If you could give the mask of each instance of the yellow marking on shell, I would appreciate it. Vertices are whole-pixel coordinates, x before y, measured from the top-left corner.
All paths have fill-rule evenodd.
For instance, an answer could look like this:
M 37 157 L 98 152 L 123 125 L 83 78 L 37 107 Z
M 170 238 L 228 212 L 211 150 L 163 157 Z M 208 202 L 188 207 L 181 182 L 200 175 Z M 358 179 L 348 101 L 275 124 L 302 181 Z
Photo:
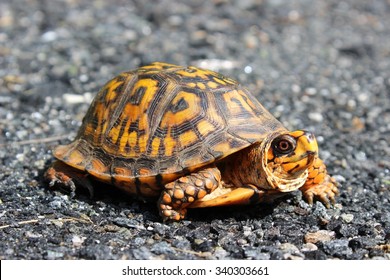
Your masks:
M 192 82 L 187 84 L 188 87 L 194 88 L 198 85 L 197 84 Z
M 182 98 L 189 104 L 189 108 L 174 113 L 170 111 L 166 112 L 166 113 L 162 119 L 161 124 L 162 127 L 166 127 L 174 125 L 179 124 L 186 120 L 191 120 L 198 116 L 202 109 L 200 106 L 200 97 L 194 94 L 187 92 L 182 91 L 178 93 L 174 99 L 172 100 L 172 104 L 177 104 Z
M 197 85 L 197 87 L 203 90 L 207 88 L 206 87 L 204 83 L 199 82 L 195 85 Z
M 53 154 L 56 158 L 62 160 L 64 157 L 69 151 L 72 147 L 72 143 L 68 145 L 60 145 L 58 146 L 54 149 Z
M 161 139 L 162 138 L 156 137 L 155 137 L 152 142 L 151 145 L 151 152 L 150 156 L 153 157 L 154 157 L 158 156 L 160 147 Z
M 107 114 L 106 108 L 105 108 L 104 104 L 100 103 L 98 103 L 95 108 L 97 123 L 96 131 L 95 132 L 92 128 L 91 134 L 92 134 L 94 138 L 94 142 L 97 143 L 100 135 L 102 135 L 106 132 L 101 129 L 103 129 L 102 125 L 103 119 L 107 119 L 107 116 L 104 114 Z
M 115 167 L 113 171 L 114 171 L 113 177 L 116 179 L 118 177 L 125 178 L 129 178 L 133 177 L 133 173 L 130 169 L 123 167 Z
M 171 111 L 167 111 L 163 117 L 160 124 L 161 128 L 165 129 L 168 128 L 167 134 L 163 141 L 165 148 L 165 155 L 170 156 L 172 155 L 177 144 L 176 139 L 172 137 L 172 128 L 178 124 L 194 119 L 198 115 L 199 115 L 202 109 L 199 104 L 200 104 L 200 98 L 193 94 L 183 91 L 178 93 L 174 99 L 172 100 L 172 104 L 177 104 L 183 98 L 190 106 L 186 109 L 179 111 L 175 113 Z M 189 140 L 191 140 L 191 136 L 185 135 L 186 136 L 179 135 L 180 139 L 179 140 L 180 143 L 184 143 L 184 145 L 193 142 Z
M 179 142 L 182 147 L 186 147 L 190 145 L 198 140 L 198 138 L 196 134 L 193 130 L 189 130 L 185 132 L 180 134 L 179 137 Z
M 174 150 L 176 146 L 176 140 L 172 137 L 171 136 L 171 127 L 169 127 L 167 133 L 167 134 L 163 141 L 165 149 L 165 156 L 172 156 Z
M 135 85 L 132 93 L 135 94 L 140 87 L 145 88 L 145 92 L 141 101 L 139 105 L 127 104 L 131 106 L 127 108 L 131 111 L 129 112 L 130 118 L 129 116 L 130 121 L 139 120 L 138 125 L 138 130 L 144 130 L 146 134 L 138 135 L 138 144 L 140 153 L 145 153 L 148 139 L 149 135 L 149 130 L 148 115 L 140 111 L 144 108 L 148 108 L 156 93 L 159 90 L 158 85 L 158 81 L 151 79 L 140 79 Z
M 139 68 L 138 67 L 138 71 L 146 71 L 151 73 L 155 72 L 159 72 L 164 69 L 168 69 L 183 68 L 183 67 L 177 65 L 161 62 L 155 62 L 148 65 L 143 66 Z
M 127 140 L 129 147 L 131 147 L 132 148 L 130 152 L 130 155 L 132 155 L 133 150 L 136 145 L 137 141 L 137 132 L 135 131 L 131 131 L 133 132 L 129 133 L 127 137 L 128 137 Z
M 132 102 L 127 102 L 118 118 L 120 122 L 111 127 L 108 136 L 112 140 L 111 143 L 118 143 L 107 150 L 107 152 L 116 153 L 119 149 L 119 152 L 127 157 L 135 156 L 139 153 L 146 153 L 146 147 L 149 135 L 149 131 L 148 114 L 144 113 L 145 108 L 149 108 L 150 103 L 154 98 L 155 94 L 158 90 L 158 83 L 156 80 L 144 78 L 137 81 L 134 85 L 130 93 L 128 98 L 135 100 L 137 100 L 137 104 L 132 104 Z M 138 132 L 140 130 L 145 132 L 141 135 L 135 131 L 129 133 L 129 129 L 132 123 L 137 123 Z M 141 96 L 135 96 L 141 92 L 139 92 L 140 88 L 144 94 Z M 125 126 L 122 136 L 120 135 L 122 127 Z M 139 150 L 134 150 L 136 145 L 138 145 Z M 126 148 L 127 144 L 131 149 Z M 98 115 L 99 121 L 100 123 L 100 115 Z M 111 116 L 107 116 L 108 120 Z
M 142 177 L 151 176 L 152 172 L 150 169 L 146 168 L 140 168 L 139 171 L 139 175 Z M 153 178 L 154 180 L 154 177 L 150 177 Z
M 108 92 L 107 93 L 105 97 L 106 104 L 112 101 L 117 97 L 116 88 L 122 84 L 124 82 L 119 79 L 117 79 L 121 76 L 117 76 L 119 77 L 113 79 L 107 83 L 103 89 L 107 89 Z
M 228 142 L 223 142 L 219 143 L 220 144 L 214 146 L 213 149 L 214 151 L 224 153 L 224 155 L 227 151 L 231 150 L 231 148 Z
M 123 153 L 125 152 L 125 148 L 127 143 L 128 143 L 129 135 L 129 131 L 130 123 L 128 120 L 123 131 L 123 134 L 120 140 L 119 147 L 120 152 Z M 125 125 L 124 124 L 123 125 L 124 119 L 120 125 L 121 126 Z
M 249 100 L 242 97 L 246 95 L 242 90 L 234 90 L 224 94 L 224 98 L 227 104 L 229 104 L 229 111 L 230 109 L 232 115 L 234 116 L 239 115 L 239 114 L 243 109 L 247 112 L 252 114 L 254 117 L 253 108 L 256 106 Z M 236 102 L 237 100 L 240 104 L 239 106 Z
M 208 76 L 213 72 L 206 70 L 205 70 L 190 66 L 186 69 L 184 69 L 176 71 L 176 74 L 179 76 L 187 77 L 191 78 L 195 78 L 197 77 L 204 80 L 209 80 Z
M 115 125 L 117 126 L 112 127 L 108 135 L 109 138 L 111 138 L 113 143 L 116 143 L 118 139 L 119 135 L 121 129 L 119 125 Z M 122 148 L 121 145 L 120 148 Z
M 215 130 L 215 126 L 206 120 L 204 119 L 197 124 L 197 128 L 201 135 L 207 135 Z
M 85 156 L 76 149 L 72 151 L 68 154 L 68 162 L 74 165 L 79 165 L 85 160 Z
M 93 159 L 91 162 L 92 167 L 89 171 L 88 169 L 88 173 L 95 177 L 99 180 L 105 182 L 111 182 L 111 177 L 108 171 L 108 168 L 104 163 L 97 159 Z
M 214 81 L 221 85 L 227 85 L 227 81 L 222 79 L 220 79 L 216 77 L 214 77 Z
M 171 135 L 172 128 L 170 127 L 169 126 L 167 133 L 167 135 L 165 136 L 163 141 L 165 149 L 165 156 L 172 156 L 174 150 L 176 146 L 176 141 Z
M 214 89 L 218 88 L 219 84 L 218 86 L 218 83 L 210 81 L 208 83 L 207 81 L 207 86 L 210 88 Z

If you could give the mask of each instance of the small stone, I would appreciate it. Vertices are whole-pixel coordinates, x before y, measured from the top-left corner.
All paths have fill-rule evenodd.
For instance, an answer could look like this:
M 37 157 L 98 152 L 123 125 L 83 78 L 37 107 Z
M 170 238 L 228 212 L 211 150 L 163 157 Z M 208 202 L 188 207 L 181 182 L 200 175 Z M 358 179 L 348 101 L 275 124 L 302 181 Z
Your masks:
M 56 259 L 62 259 L 64 255 L 64 253 L 55 251 L 48 250 L 47 253 L 47 259 L 51 260 Z
M 340 175 L 336 174 L 338 175 L 334 175 L 333 173 L 332 177 L 336 180 L 336 182 L 342 183 L 346 181 L 346 178 L 344 176 Z
M 301 87 L 299 85 L 295 84 L 294 83 L 291 87 L 291 90 L 295 93 L 299 93 L 301 91 Z
M 315 244 L 308 242 L 310 243 L 303 244 L 302 247 L 301 251 L 303 252 L 307 252 L 314 251 L 318 250 L 318 248 Z
M 279 249 L 283 251 L 283 252 L 294 253 L 300 252 L 299 251 L 299 250 L 294 244 L 288 243 L 284 243 L 279 245 Z
M 305 91 L 306 94 L 311 95 L 311 96 L 316 94 L 317 93 L 317 89 L 315 88 L 306 88 Z
M 311 243 L 316 244 L 314 243 L 329 241 L 335 238 L 335 233 L 334 231 L 320 230 L 319 231 L 311 233 L 307 233 L 304 238 L 306 244 L 307 243 Z
M 246 258 L 258 260 L 267 260 L 271 259 L 271 257 L 269 253 L 261 252 L 260 248 L 247 248 L 244 253 Z
M 153 257 L 153 255 L 150 250 L 146 247 L 143 246 L 137 249 L 132 250 L 132 253 L 135 259 L 145 260 L 152 259 Z
M 69 104 L 73 104 L 82 103 L 84 102 L 84 97 L 81 95 L 66 93 L 63 96 L 65 102 Z
M 83 243 L 85 241 L 86 237 L 81 237 L 77 235 L 74 235 L 72 238 L 72 240 L 73 246 L 78 247 L 80 247 Z
M 172 248 L 170 244 L 165 241 L 161 241 L 163 242 L 156 243 L 152 246 L 151 251 L 152 252 L 158 255 L 166 255 L 175 254 L 175 250 Z
M 363 161 L 367 160 L 367 156 L 366 155 L 363 151 L 357 151 L 354 155 L 355 159 L 359 161 Z
M 61 201 L 56 199 L 56 200 L 51 201 L 48 205 L 52 208 L 55 209 L 61 209 L 62 207 L 62 203 Z
M 216 249 L 215 247 L 215 250 L 213 254 L 217 259 L 225 259 L 225 257 L 229 255 L 229 253 L 221 247 L 217 247 Z
M 333 255 L 337 257 L 342 257 L 351 253 L 352 253 L 352 249 L 348 247 L 349 240 L 331 240 L 331 241 L 325 242 L 323 248 L 326 253 L 329 254 Z
M 42 236 L 43 235 L 39 234 L 29 231 L 28 230 L 25 234 L 26 237 L 30 239 L 36 239 L 42 237 Z
M 308 114 L 309 119 L 310 119 L 317 122 L 321 122 L 323 121 L 323 117 L 321 113 L 316 112 L 312 112 Z
M 354 219 L 354 215 L 352 214 L 343 214 L 340 216 L 343 221 L 347 223 L 349 223 Z
M 58 34 L 54 31 L 49 31 L 45 32 L 42 36 L 42 40 L 45 42 L 50 42 L 54 41 L 58 38 Z
M 145 244 L 145 239 L 140 237 L 136 237 L 133 241 L 133 244 L 137 246 L 140 246 Z

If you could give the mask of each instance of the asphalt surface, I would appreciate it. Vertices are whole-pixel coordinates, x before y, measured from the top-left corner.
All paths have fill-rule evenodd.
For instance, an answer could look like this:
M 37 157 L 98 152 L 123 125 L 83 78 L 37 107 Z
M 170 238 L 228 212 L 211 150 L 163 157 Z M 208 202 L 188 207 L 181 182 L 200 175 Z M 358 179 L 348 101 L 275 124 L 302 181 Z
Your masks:
M 390 259 L 390 2 L 383 0 L 279 1 L 244 0 L 184 1 L 66 1 L 0 0 L 0 259 Z M 336 205 L 329 210 L 319 203 L 310 206 L 302 200 L 299 192 L 292 193 L 270 205 L 264 205 L 190 210 L 186 220 L 175 223 L 162 224 L 154 203 L 143 203 L 110 188 L 98 188 L 92 199 L 82 190 L 72 199 L 65 190 L 52 190 L 42 181 L 42 174 L 53 160 L 51 149 L 61 143 L 67 143 L 73 139 L 92 98 L 106 81 L 122 71 L 131 69 L 153 61 L 162 61 L 184 65 L 193 65 L 216 70 L 241 82 L 289 129 L 309 129 L 316 134 L 320 147 L 320 153 L 328 168 L 341 185 Z

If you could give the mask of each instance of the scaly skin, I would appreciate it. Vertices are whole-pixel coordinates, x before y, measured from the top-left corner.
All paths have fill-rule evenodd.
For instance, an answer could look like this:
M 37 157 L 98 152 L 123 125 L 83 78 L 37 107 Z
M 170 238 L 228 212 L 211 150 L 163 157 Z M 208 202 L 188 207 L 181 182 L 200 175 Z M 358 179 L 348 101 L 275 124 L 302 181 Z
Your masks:
M 160 213 L 164 220 L 180 220 L 185 217 L 187 210 L 187 206 L 193 202 L 202 198 L 216 189 L 221 184 L 221 174 L 218 168 L 214 167 L 206 168 L 178 179 L 165 185 L 165 188 L 158 201 L 158 206 Z
M 305 198 L 309 204 L 313 204 L 314 199 L 318 199 L 329 209 L 330 205 L 335 203 L 335 197 L 339 192 L 337 186 L 336 180 L 327 173 L 326 167 L 322 160 L 318 157 L 316 157 L 313 164 L 309 169 L 308 177 L 304 185 L 300 188 Z

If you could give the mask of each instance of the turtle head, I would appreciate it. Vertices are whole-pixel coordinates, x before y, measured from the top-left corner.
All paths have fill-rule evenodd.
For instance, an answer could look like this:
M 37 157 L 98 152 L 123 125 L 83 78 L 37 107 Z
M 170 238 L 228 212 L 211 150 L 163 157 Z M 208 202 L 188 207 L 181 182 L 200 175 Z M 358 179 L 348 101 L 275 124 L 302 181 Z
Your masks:
M 303 184 L 306 179 L 308 171 L 307 170 L 311 167 L 318 152 L 318 147 L 317 142 L 313 134 L 307 131 L 300 130 L 298 131 L 290 132 L 274 135 L 268 138 L 265 142 L 263 148 L 263 154 L 262 165 L 265 170 L 267 179 L 271 188 L 277 189 L 280 191 L 290 191 L 298 188 Z

